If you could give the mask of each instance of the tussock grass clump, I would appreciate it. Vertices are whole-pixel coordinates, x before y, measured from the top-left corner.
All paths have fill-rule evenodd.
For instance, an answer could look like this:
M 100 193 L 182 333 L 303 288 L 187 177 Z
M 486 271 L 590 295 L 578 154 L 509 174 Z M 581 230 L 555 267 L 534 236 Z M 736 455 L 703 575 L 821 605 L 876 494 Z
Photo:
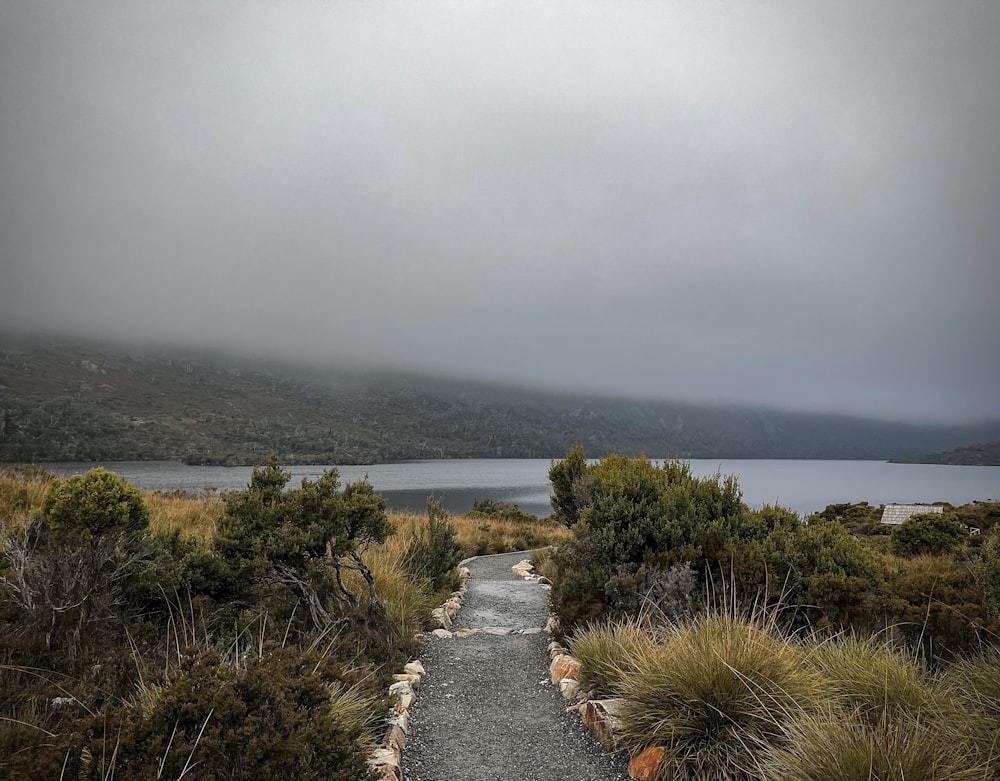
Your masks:
M 650 645 L 634 659 L 635 673 L 624 677 L 619 688 L 625 700 L 621 713 L 624 742 L 634 747 L 658 743 L 667 749 L 660 770 L 660 778 L 692 778 L 725 781 L 760 778 L 759 765 L 764 753 L 784 740 L 783 725 L 805 708 L 816 706 L 824 691 L 816 671 L 794 643 L 778 634 L 764 618 L 711 614 L 698 617 L 689 623 L 670 625 L 662 645 Z
M 764 777 L 770 781 L 967 781 L 988 779 L 987 769 L 936 725 L 910 716 L 884 717 L 872 721 L 863 711 L 845 712 L 837 707 L 818 713 L 804 714 L 786 727 L 787 741 L 770 752 L 764 763 Z
M 407 540 L 394 535 L 381 545 L 373 548 L 363 555 L 374 579 L 376 591 L 385 608 L 384 613 L 391 642 L 405 649 L 412 654 L 418 652 L 413 640 L 415 634 L 420 631 L 431 611 L 439 601 L 427 582 L 422 584 L 414 580 L 405 567 Z M 350 573 L 352 586 L 357 593 L 364 594 L 362 578 L 354 573 Z
M 829 688 L 832 697 L 840 707 L 873 724 L 885 718 L 908 716 L 918 719 L 938 719 L 945 715 L 948 699 L 942 689 L 921 670 L 915 659 L 884 640 L 877 638 L 859 638 L 851 636 L 840 636 L 820 643 L 810 655 L 810 659 Z
M 994 778 L 1000 777 L 1000 651 L 995 649 L 980 657 L 956 663 L 944 676 L 944 684 L 956 703 L 962 707 L 962 717 L 958 722 L 958 727 L 974 748 L 980 759 L 990 765 Z
M 655 643 L 653 636 L 640 619 L 630 617 L 620 620 L 591 624 L 575 633 L 568 641 L 571 654 L 581 663 L 581 673 L 584 684 L 594 689 L 596 693 L 606 696 L 617 696 L 625 680 L 637 672 L 636 660 L 648 654 Z

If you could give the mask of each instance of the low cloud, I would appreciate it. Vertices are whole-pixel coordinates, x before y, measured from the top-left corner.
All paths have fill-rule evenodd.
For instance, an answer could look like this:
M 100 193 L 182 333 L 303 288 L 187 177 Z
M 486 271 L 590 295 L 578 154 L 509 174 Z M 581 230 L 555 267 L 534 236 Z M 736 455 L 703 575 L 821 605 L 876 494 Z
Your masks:
M 87 6 L 37 0 L 0 7 L 0 328 L 204 345 L 321 362 L 349 361 L 601 392 L 948 420 L 999 416 L 1000 164 L 995 141 L 1000 124 L 1000 5 L 960 0 L 945 7 L 936 2 L 703 4 L 622 2 L 505 4 L 107 3 Z

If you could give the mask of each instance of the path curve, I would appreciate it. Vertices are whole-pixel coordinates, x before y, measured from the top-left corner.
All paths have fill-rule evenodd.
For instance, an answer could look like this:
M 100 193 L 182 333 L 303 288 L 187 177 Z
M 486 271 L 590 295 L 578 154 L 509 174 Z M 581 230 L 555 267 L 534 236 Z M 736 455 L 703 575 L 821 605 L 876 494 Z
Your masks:
M 539 585 L 514 576 L 510 568 L 528 554 L 516 553 L 477 557 L 466 564 L 472 572 L 461 611 L 451 631 L 489 627 L 512 628 L 528 632 L 505 635 L 482 633 L 446 638 L 430 637 L 421 660 L 427 672 L 421 683 L 419 696 L 410 711 L 411 719 L 402 764 L 404 781 L 628 781 L 625 757 L 604 754 L 575 713 L 566 713 L 568 703 L 549 680 L 546 623 L 548 592 Z

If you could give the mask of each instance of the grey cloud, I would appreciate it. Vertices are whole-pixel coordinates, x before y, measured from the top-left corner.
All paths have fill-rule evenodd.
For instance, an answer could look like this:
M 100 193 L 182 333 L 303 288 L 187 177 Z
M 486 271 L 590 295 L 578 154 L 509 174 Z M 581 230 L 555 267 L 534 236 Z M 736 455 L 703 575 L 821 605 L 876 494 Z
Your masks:
M 1000 415 L 1000 322 L 995 291 L 1000 289 L 1000 162 L 995 140 L 1000 123 L 1000 7 L 988 2 L 758 3 L 405 4 L 64 2 L 7 0 L 0 11 L 0 326 L 205 344 L 322 361 L 347 360 L 598 391 L 950 419 Z

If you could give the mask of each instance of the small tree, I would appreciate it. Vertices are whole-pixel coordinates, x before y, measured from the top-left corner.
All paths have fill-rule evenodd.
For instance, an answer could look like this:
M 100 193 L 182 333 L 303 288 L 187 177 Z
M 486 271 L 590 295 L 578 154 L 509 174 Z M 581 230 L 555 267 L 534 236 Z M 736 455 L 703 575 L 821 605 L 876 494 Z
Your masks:
M 324 626 L 332 620 L 330 600 L 341 607 L 360 608 L 360 601 L 344 582 L 343 569 L 352 569 L 360 573 L 369 588 L 369 610 L 381 609 L 381 603 L 376 593 L 372 574 L 361 555 L 367 546 L 383 542 L 394 530 L 386 514 L 386 501 L 366 482 L 349 483 L 340 492 L 337 469 L 329 469 L 316 481 L 303 480 L 299 488 L 284 490 L 290 475 L 279 467 L 276 456 L 272 456 L 267 466 L 254 470 L 247 491 L 228 493 L 214 548 L 233 570 L 236 578 L 247 584 L 263 581 L 278 582 L 291 590 L 306 606 L 315 625 Z
M 553 490 L 551 501 L 555 517 L 567 526 L 572 526 L 579 521 L 583 502 L 582 494 L 584 489 L 587 466 L 585 452 L 582 447 L 578 446 L 572 449 L 564 460 L 552 463 L 548 474 Z
M 454 570 L 462 559 L 462 549 L 456 539 L 455 527 L 449 522 L 447 514 L 438 501 L 429 498 L 427 506 L 428 516 L 427 523 L 413 539 L 407 549 L 406 556 L 407 568 L 415 576 L 428 579 L 434 592 L 446 587 L 452 588 L 458 585 Z
M 151 552 L 148 542 L 148 513 L 141 492 L 112 472 L 96 467 L 85 474 L 54 482 L 47 493 L 40 514 L 31 519 L 26 529 L 12 531 L 2 542 L 7 574 L 0 578 L 0 587 L 28 619 L 39 646 L 48 651 L 64 649 L 78 655 L 83 644 L 107 639 L 108 631 L 99 635 L 85 630 L 100 620 L 106 627 L 117 627 L 135 605 L 135 580 Z

